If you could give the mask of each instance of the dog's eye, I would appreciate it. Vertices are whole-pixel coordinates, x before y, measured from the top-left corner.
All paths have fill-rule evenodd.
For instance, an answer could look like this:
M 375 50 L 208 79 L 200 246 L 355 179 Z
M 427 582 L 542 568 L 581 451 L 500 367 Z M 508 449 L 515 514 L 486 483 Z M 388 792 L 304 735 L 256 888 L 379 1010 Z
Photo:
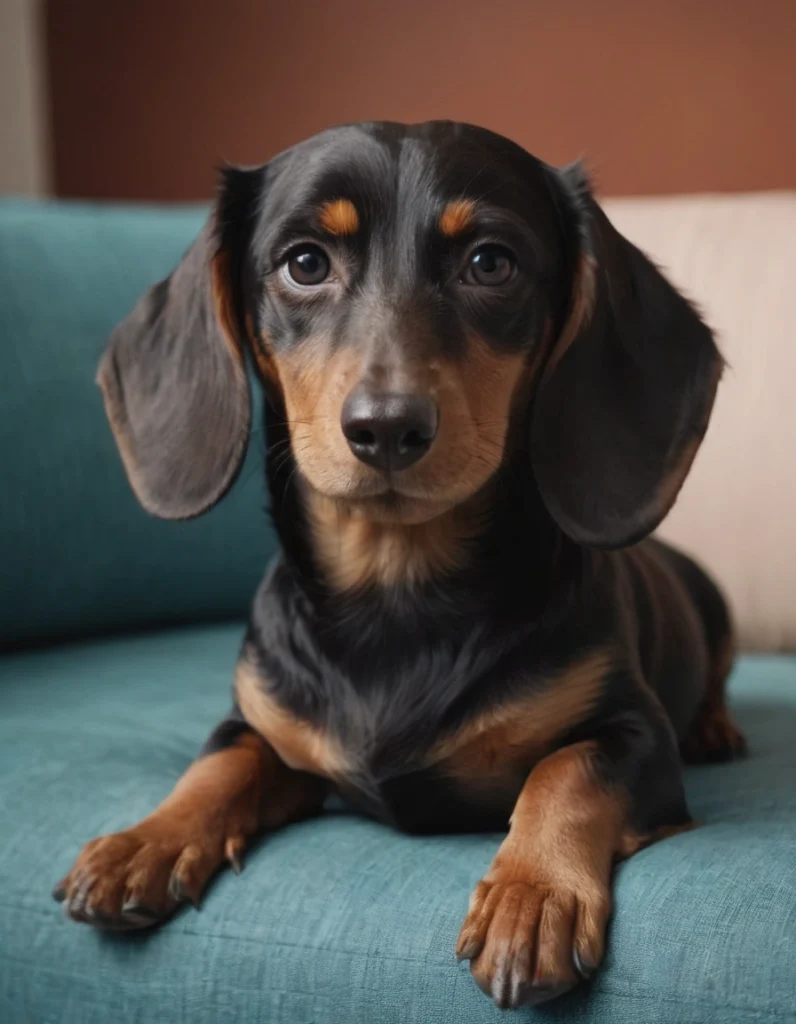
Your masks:
M 464 272 L 463 279 L 466 283 L 484 286 L 497 286 L 505 284 L 511 277 L 514 271 L 515 265 L 513 254 L 505 247 L 495 244 L 488 244 L 480 247 L 472 255 Z
M 286 262 L 287 271 L 291 279 L 297 284 L 304 286 L 320 285 L 329 276 L 330 264 L 327 255 L 319 246 L 305 244 L 293 250 L 288 256 Z

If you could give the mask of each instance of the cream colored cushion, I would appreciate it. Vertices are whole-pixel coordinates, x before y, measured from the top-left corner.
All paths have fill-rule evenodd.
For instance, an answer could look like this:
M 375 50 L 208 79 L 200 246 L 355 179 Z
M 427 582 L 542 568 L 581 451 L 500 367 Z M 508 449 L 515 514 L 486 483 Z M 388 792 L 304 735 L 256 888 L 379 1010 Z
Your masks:
M 796 650 L 796 328 L 794 324 L 794 293 L 796 289 L 796 192 L 737 195 L 606 200 L 603 205 L 618 229 L 659 263 L 673 282 L 700 306 L 729 364 L 721 384 L 709 431 L 679 498 L 660 533 L 699 559 L 714 574 L 730 598 L 744 648 L 762 650 Z

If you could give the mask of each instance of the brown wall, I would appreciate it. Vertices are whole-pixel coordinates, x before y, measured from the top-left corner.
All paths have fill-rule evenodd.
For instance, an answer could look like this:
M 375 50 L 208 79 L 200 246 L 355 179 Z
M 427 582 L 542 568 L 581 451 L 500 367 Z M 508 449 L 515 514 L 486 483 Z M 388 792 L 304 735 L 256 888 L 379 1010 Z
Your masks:
M 562 163 L 585 153 L 604 193 L 619 194 L 796 187 L 796 0 L 392 0 L 130 0 L 51 0 L 46 7 L 57 192 L 61 195 L 168 199 L 207 197 L 212 189 L 214 165 L 221 161 L 255 163 L 329 124 L 370 118 L 408 120 L 444 117 L 474 121 L 508 134 L 548 161 Z

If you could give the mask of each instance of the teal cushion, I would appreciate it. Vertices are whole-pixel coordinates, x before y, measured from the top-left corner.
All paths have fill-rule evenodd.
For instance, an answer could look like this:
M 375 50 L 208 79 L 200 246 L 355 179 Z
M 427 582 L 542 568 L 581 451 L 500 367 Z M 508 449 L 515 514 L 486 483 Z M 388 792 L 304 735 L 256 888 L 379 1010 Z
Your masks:
M 127 483 L 93 378 L 107 334 L 130 310 L 139 296 L 177 263 L 206 218 L 206 209 L 129 207 L 5 200 L 0 201 L 0 644 L 7 645 L 117 628 L 242 616 L 275 544 L 264 511 L 263 437 L 258 425 L 242 474 L 230 497 L 204 519 L 184 524 L 156 521 L 140 509 Z
M 216 626 L 8 657 L 0 668 L 0 1021 L 62 1024 L 185 1022 L 192 1024 L 357 1024 L 507 1021 L 477 989 L 452 951 L 470 890 L 489 863 L 499 837 L 408 838 L 368 821 L 334 813 L 275 834 L 251 852 L 241 878 L 225 872 L 211 889 L 200 912 L 188 910 L 149 936 L 104 936 L 67 921 L 48 893 L 87 838 L 131 824 L 163 797 L 227 706 L 225 697 L 242 629 Z M 704 827 L 650 848 L 620 867 L 607 964 L 592 985 L 541 1011 L 521 1011 L 510 1019 L 610 1024 L 728 1024 L 796 1019 L 796 660 L 757 657 L 744 660 L 733 681 L 734 702 L 753 751 L 748 762 L 693 770 L 687 777 L 692 808 Z

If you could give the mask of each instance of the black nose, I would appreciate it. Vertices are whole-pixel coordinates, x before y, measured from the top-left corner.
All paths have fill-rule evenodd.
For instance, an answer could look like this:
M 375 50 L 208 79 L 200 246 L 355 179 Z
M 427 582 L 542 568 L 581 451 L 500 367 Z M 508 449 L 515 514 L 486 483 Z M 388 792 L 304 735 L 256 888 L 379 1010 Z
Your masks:
M 367 392 L 363 390 L 352 393 L 344 403 L 341 419 L 342 430 L 352 451 L 362 462 L 383 470 L 399 470 L 407 468 L 422 458 L 430 448 L 436 434 L 438 421 L 438 408 L 431 399 L 417 395 Z

